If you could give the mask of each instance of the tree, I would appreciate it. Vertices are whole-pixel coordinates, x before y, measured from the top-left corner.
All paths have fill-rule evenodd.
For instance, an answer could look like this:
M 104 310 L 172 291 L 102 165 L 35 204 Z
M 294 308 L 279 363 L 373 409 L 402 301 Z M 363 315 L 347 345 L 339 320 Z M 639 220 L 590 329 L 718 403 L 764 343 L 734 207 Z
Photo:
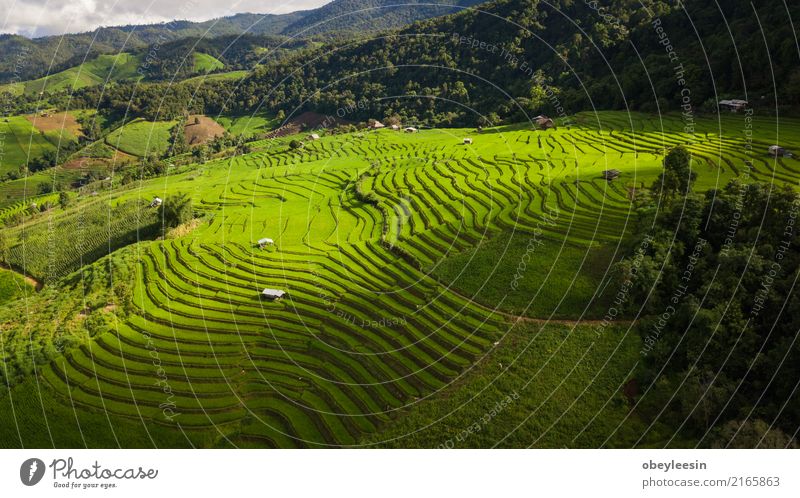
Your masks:
M 398 114 L 394 114 L 390 116 L 389 116 L 384 119 L 384 123 L 388 126 L 390 126 L 394 125 L 399 126 L 402 124 L 402 120 L 400 116 Z
M 681 196 L 686 195 L 691 192 L 691 187 L 696 177 L 696 173 L 691 170 L 691 153 L 683 146 L 677 146 L 669 150 L 663 161 L 664 170 L 659 176 L 652 188 L 656 191 L 660 191 L 661 197 L 667 200 L 672 200 L 677 195 Z
M 202 145 L 192 149 L 192 156 L 194 160 L 201 163 L 206 161 L 208 157 L 209 153 L 207 145 Z
M 797 448 L 797 442 L 789 435 L 777 428 L 760 419 L 749 419 L 744 421 L 734 420 L 729 422 L 715 432 L 712 443 L 712 448 L 736 448 L 741 449 L 762 448 L 776 449 Z
M 189 221 L 193 218 L 193 212 L 191 199 L 184 193 L 181 193 L 168 197 L 164 200 L 159 208 L 159 215 L 165 228 L 173 228 Z
M 69 205 L 71 200 L 69 194 L 65 191 L 61 191 L 59 194 L 59 203 L 62 209 L 66 209 Z
M 188 151 L 189 147 L 186 141 L 185 130 L 186 118 L 182 118 L 170 129 L 170 146 L 166 156 L 173 156 L 182 154 Z

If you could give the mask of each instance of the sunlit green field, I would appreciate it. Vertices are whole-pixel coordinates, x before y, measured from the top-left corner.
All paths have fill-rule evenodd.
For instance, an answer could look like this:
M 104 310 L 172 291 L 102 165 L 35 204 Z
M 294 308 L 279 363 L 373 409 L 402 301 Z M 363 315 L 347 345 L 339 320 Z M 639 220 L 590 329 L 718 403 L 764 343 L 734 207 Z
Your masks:
M 102 194 L 54 215 L 57 220 L 77 215 L 83 203 L 107 203 L 109 228 L 125 214 L 118 210 L 181 193 L 189 195 L 203 224 L 179 238 L 141 240 L 45 288 L 39 295 L 3 307 L 0 321 L 7 349 L 23 347 L 26 327 L 38 328 L 43 351 L 36 372 L 20 360 L 9 380 L 40 390 L 42 402 L 28 395 L 23 415 L 43 403 L 52 414 L 72 404 L 94 430 L 84 437 L 89 446 L 115 445 L 104 426 L 135 432 L 136 444 L 151 445 L 142 433 L 152 427 L 152 445 L 320 447 L 377 444 L 435 421 L 452 396 L 467 398 L 487 377 L 460 378 L 473 364 L 507 362 L 524 338 L 519 325 L 508 335 L 517 315 L 574 320 L 602 314 L 602 303 L 583 314 L 635 224 L 631 194 L 656 180 L 665 148 L 685 143 L 693 153 L 699 191 L 723 185 L 735 177 L 794 185 L 800 178 L 800 162 L 766 156 L 775 128 L 768 119 L 755 120 L 751 143 L 745 135 L 742 115 L 698 122 L 695 135 L 685 134 L 679 118 L 604 113 L 579 115 L 571 124 L 543 132 L 521 125 L 488 130 L 436 129 L 409 134 L 387 130 L 325 136 L 294 151 L 288 146 L 293 137 L 254 142 L 252 154 L 200 164 L 187 173 L 146 181 L 127 190 Z M 537 339 L 519 375 L 543 370 L 528 390 L 545 389 L 502 416 L 522 427 L 503 444 L 511 447 L 533 440 L 540 446 L 592 446 L 625 434 L 616 429 L 627 412 L 617 391 L 635 366 L 636 341 L 622 324 L 605 330 L 601 343 L 569 334 L 594 334 L 592 328 L 555 327 Z M 434 446 L 485 411 L 490 396 L 439 428 L 428 444 Z M 143 154 L 150 123 L 117 136 L 120 149 Z M 8 242 L 19 259 L 46 269 L 55 257 L 47 250 L 26 251 L 13 236 Z M 541 240 L 518 286 L 509 285 L 531 239 Z M 781 124 L 783 146 L 800 147 L 800 121 Z M 12 322 L 22 306 L 38 306 L 41 300 L 50 304 L 23 325 Z M 278 302 L 260 299 L 263 288 L 285 289 L 287 296 Z M 575 394 L 597 375 L 598 385 L 574 406 Z M 608 183 L 600 172 L 619 168 L 622 176 Z M 26 232 L 41 222 L 60 227 L 45 216 L 31 220 Z M 517 418 L 541 405 L 534 422 Z M 257 239 L 273 238 L 276 245 L 258 249 Z M 516 349 L 505 349 L 504 338 L 515 338 Z M 597 374 L 597 358 L 612 362 Z M 75 234 L 80 218 L 63 230 Z M 7 401 L 1 417 L 13 417 Z M 144 229 L 132 221 L 124 230 Z M 68 236 L 50 231 L 50 240 Z M 590 418 L 602 410 L 603 420 Z M 600 356 L 588 357 L 596 346 Z
M 36 158 L 46 151 L 55 151 L 56 147 L 39 130 L 35 129 L 29 120 L 24 116 L 14 116 L 10 117 L 0 118 L 0 176 L 10 171 L 16 171 L 22 166 L 26 165 L 30 159 Z
M 151 156 L 159 157 L 169 148 L 170 129 L 175 125 L 175 121 L 163 121 L 153 122 L 141 120 L 135 120 L 115 130 L 108 135 L 105 140 L 107 144 L 126 153 L 137 156 Z
M 215 120 L 231 134 L 236 135 L 250 136 L 259 133 L 264 133 L 281 124 L 273 117 L 269 116 L 264 113 L 256 113 L 251 115 L 225 115 L 213 116 Z M 232 73 L 223 73 L 227 75 Z M 211 79 L 214 75 L 209 76 Z
M 194 72 L 207 72 L 224 68 L 224 64 L 214 57 L 208 54 L 194 52 L 193 57 L 194 64 L 193 67 Z

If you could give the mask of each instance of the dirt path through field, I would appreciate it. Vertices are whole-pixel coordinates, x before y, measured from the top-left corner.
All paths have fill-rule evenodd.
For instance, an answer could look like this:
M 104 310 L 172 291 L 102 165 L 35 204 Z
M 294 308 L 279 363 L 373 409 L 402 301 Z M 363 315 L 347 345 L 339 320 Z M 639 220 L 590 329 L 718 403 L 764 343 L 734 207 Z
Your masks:
M 44 284 L 38 280 L 15 269 L 4 263 L 0 263 L 0 268 L 16 273 L 24 278 L 27 283 L 34 287 L 37 292 L 43 288 Z

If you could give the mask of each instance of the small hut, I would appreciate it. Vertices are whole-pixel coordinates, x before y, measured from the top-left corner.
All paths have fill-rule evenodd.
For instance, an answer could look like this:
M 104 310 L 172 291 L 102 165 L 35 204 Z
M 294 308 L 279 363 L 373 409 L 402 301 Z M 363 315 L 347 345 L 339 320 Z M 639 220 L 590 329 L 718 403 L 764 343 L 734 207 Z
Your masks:
M 320 139 L 320 135 L 315 133 L 313 133 L 308 136 L 309 141 L 310 140 L 318 140 Z
M 262 238 L 257 241 L 257 243 L 260 248 L 264 248 L 267 246 L 274 245 L 274 240 L 270 238 Z
M 415 133 L 419 131 L 417 128 L 413 127 L 407 127 L 403 130 L 407 133 Z
M 550 118 L 544 115 L 540 115 L 533 118 L 534 123 L 541 129 L 543 130 L 551 128 L 554 126 L 554 121 Z
M 400 126 L 395 124 L 391 124 L 393 125 L 390 125 L 390 129 L 396 131 L 400 129 Z
M 725 99 L 719 101 L 719 107 L 722 109 L 728 110 L 732 112 L 738 112 L 746 108 L 748 104 L 747 100 L 735 99 Z
M 474 141 L 470 138 L 464 138 L 463 140 L 463 144 L 466 145 L 471 145 L 473 142 Z
M 152 208 L 157 207 L 158 207 L 163 203 L 162 199 L 158 197 L 155 197 L 148 206 Z
M 370 125 L 369 123 L 369 128 L 374 129 L 380 129 L 385 127 L 386 126 L 379 121 L 375 120 L 371 120 Z
M 281 299 L 286 293 L 285 291 L 281 290 L 265 288 L 261 293 L 262 297 L 273 300 Z
M 611 170 L 606 170 L 602 171 L 601 176 L 602 174 L 603 178 L 610 181 L 615 179 L 619 177 L 620 173 L 620 171 L 616 169 L 609 169 Z
M 770 156 L 777 157 L 783 157 L 789 155 L 790 155 L 783 147 L 776 145 L 771 145 L 768 149 L 768 153 Z

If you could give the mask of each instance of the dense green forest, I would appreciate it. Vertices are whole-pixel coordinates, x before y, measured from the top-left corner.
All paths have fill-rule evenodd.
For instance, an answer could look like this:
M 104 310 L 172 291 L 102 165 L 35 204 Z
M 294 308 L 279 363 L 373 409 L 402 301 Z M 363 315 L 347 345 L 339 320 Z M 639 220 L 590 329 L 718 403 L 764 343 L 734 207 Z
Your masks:
M 693 1 L 682 8 L 671 2 L 618 2 L 608 5 L 605 19 L 583 2 L 497 1 L 474 11 L 418 23 L 408 28 L 363 42 L 347 43 L 319 50 L 318 57 L 287 59 L 259 69 L 234 92 L 231 105 L 243 109 L 253 107 L 255 95 L 264 98 L 265 105 L 291 111 L 310 107 L 330 112 L 364 101 L 354 114 L 361 117 L 402 114 L 430 123 L 475 123 L 482 115 L 494 120 L 519 121 L 543 111 L 558 115 L 589 109 L 677 110 L 689 103 L 688 112 L 715 111 L 718 99 L 731 96 L 745 98 L 766 109 L 797 104 L 800 97 L 800 74 L 791 26 L 783 21 L 786 15 L 769 2 L 749 2 L 730 0 L 715 5 Z M 765 42 L 736 46 L 733 40 L 761 34 L 761 26 L 771 26 L 764 32 Z M 725 19 L 733 33 L 720 33 L 719 26 Z M 800 7 L 792 6 L 794 16 Z M 709 63 L 707 53 L 715 54 Z
M 185 91 L 166 85 L 119 84 L 106 89 L 86 88 L 54 102 L 103 109 L 106 113 L 127 112 L 133 116 L 174 118 L 178 108 L 188 108 L 214 114 L 225 111 L 247 113 L 259 108 L 279 109 L 289 116 L 308 110 L 331 114 L 345 112 L 352 121 L 396 115 L 423 123 L 468 125 L 480 122 L 517 122 L 543 112 L 562 116 L 585 109 L 631 109 L 649 111 L 682 110 L 690 123 L 696 113 L 715 112 L 721 98 L 745 98 L 763 113 L 800 104 L 800 68 L 792 62 L 797 56 L 790 25 L 782 21 L 786 14 L 767 2 L 724 1 L 715 6 L 695 1 L 684 6 L 663 1 L 613 3 L 600 12 L 579 1 L 504 0 L 482 5 L 481 9 L 423 21 L 361 41 L 349 39 L 318 44 L 290 43 L 274 37 L 188 39 L 165 45 L 158 60 L 147 68 L 152 79 L 179 80 L 192 72 L 185 60 L 193 51 L 211 54 L 231 68 L 253 69 L 245 78 L 209 81 L 198 91 Z M 763 43 L 736 44 L 743 37 L 763 36 Z M 797 16 L 798 6 L 786 6 Z M 730 31 L 716 29 L 725 22 Z
M 690 185 L 684 184 L 676 197 L 665 195 L 639 206 L 644 217 L 657 212 L 653 224 L 643 224 L 631 251 L 639 256 L 619 263 L 621 279 L 631 291 L 627 301 L 629 312 L 644 318 L 636 326 L 643 340 L 640 355 L 644 361 L 641 409 L 677 429 L 689 432 L 706 446 L 763 447 L 784 447 L 793 439 L 800 416 L 800 402 L 795 394 L 800 376 L 800 351 L 796 344 L 800 306 L 795 288 L 800 271 L 800 232 L 797 225 L 800 212 L 800 198 L 792 188 L 734 180 L 724 187 L 693 195 Z M 653 191 L 667 193 L 662 180 L 653 185 Z M 688 153 L 683 152 L 687 169 Z

